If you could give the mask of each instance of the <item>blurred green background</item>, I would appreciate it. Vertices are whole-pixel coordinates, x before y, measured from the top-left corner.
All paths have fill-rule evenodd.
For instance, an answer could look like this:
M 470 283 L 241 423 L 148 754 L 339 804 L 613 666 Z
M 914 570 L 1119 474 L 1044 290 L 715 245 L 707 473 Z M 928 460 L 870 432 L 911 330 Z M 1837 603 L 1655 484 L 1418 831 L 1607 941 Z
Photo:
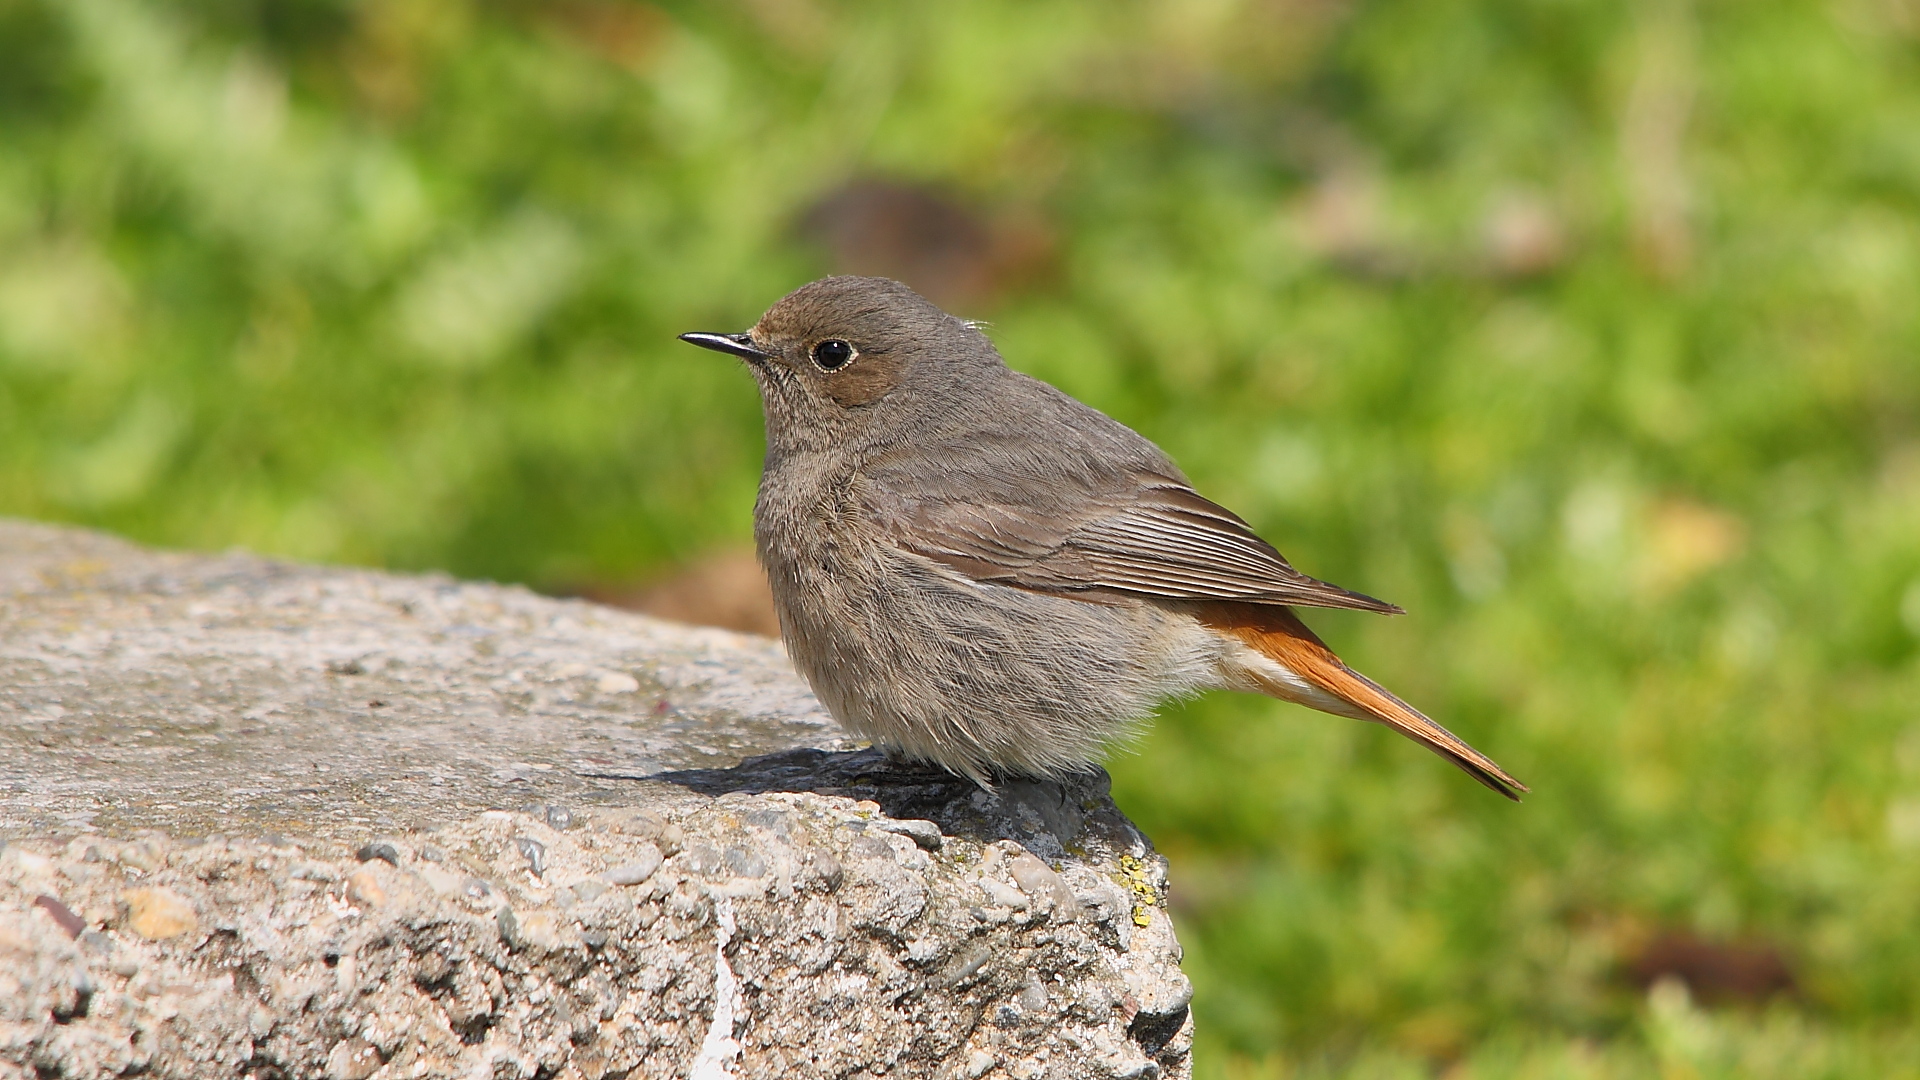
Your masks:
M 1309 572 L 1404 604 L 1405 619 L 1321 612 L 1314 623 L 1349 659 L 1486 750 L 1536 789 L 1514 807 L 1386 731 L 1232 694 L 1174 709 L 1114 768 L 1116 797 L 1171 856 L 1205 1077 L 1875 1077 L 1920 1075 L 1920 240 L 1920 4 L 1912 0 L 1199 0 L 887 4 L 768 0 L 650 6 L 617 0 L 0 0 L 0 513 L 100 525 L 154 543 L 458 573 L 562 590 L 619 590 L 746 541 L 761 449 L 757 395 L 737 366 L 672 341 L 678 330 L 741 330 L 784 291 L 835 268 L 897 273 L 964 315 L 986 318 L 1008 359 L 1142 430 Z

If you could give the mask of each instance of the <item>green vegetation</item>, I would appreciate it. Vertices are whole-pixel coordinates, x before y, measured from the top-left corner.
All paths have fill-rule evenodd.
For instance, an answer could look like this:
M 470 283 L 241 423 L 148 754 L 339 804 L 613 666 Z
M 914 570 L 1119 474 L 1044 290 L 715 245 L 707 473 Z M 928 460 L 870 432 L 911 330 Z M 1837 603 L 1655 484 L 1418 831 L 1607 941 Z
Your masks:
M 671 334 L 742 328 L 783 291 L 831 268 L 794 224 L 820 195 L 860 174 L 935 182 L 1028 231 L 1039 269 L 972 303 L 1010 359 L 1156 438 L 1213 497 L 1242 511 L 1305 571 L 1405 604 L 1405 619 L 1322 612 L 1312 620 L 1349 659 L 1483 748 L 1536 789 L 1514 807 L 1385 731 L 1231 694 L 1172 710 L 1114 769 L 1116 797 L 1170 853 L 1208 1077 L 1920 1076 L 1920 497 L 1920 10 L 1910 1 L 1482 0 L 669 4 L 452 0 L 0 0 L 0 512 L 94 524 L 149 540 L 556 584 L 629 578 L 747 536 L 758 463 L 758 404 L 744 374 Z M 1696 1005 L 1671 980 L 1646 991 L 1629 977 L 1663 934 L 1779 952 L 1796 987 L 1770 1004 Z

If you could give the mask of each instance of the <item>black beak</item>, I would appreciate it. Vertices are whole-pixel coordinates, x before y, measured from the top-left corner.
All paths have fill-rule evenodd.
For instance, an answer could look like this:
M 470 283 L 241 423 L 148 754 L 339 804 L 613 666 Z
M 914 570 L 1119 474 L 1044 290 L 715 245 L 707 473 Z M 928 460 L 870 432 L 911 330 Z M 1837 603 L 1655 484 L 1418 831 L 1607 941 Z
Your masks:
M 679 340 L 707 349 L 727 353 L 747 359 L 767 359 L 771 355 L 754 346 L 748 333 L 728 334 L 691 332 L 678 335 Z

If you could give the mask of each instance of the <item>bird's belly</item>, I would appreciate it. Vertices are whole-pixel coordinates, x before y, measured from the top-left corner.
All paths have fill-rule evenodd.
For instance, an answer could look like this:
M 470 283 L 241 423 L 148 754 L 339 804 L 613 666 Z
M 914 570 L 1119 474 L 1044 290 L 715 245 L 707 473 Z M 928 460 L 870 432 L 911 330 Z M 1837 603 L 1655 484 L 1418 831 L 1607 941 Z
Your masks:
M 1187 615 L 1135 600 L 1098 603 L 973 582 L 929 561 L 885 546 L 858 551 L 840 547 L 829 557 L 786 559 L 769 552 L 768 569 L 789 653 L 830 712 L 848 729 L 888 750 L 980 779 L 994 773 L 1048 775 L 1084 768 L 1166 698 L 1218 685 L 1222 644 Z

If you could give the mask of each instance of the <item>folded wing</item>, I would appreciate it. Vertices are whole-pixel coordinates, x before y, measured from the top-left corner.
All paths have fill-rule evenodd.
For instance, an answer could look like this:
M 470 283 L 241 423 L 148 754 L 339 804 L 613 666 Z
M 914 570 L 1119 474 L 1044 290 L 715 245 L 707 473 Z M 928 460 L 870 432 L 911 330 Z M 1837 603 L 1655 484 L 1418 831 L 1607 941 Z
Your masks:
M 1173 477 L 1137 473 L 1098 487 L 1017 502 L 1008 498 L 944 498 L 924 485 L 911 493 L 877 487 L 868 491 L 867 514 L 886 528 L 896 545 L 941 563 L 975 580 L 1047 592 L 1115 592 L 1175 599 L 1206 599 L 1353 609 L 1399 614 L 1400 607 L 1301 574 L 1241 519 Z

